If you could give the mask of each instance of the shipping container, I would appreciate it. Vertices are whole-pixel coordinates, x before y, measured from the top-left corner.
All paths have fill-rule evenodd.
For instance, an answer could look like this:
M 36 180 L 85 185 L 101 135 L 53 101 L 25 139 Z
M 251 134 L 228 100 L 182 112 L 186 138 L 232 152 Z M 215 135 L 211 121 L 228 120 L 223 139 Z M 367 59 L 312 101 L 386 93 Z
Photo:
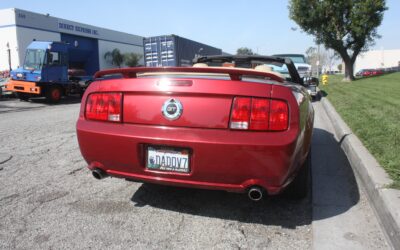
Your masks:
M 222 55 L 222 50 L 211 46 L 194 41 L 181 37 L 174 35 L 166 35 L 164 36 L 159 36 L 151 37 L 144 39 L 144 56 L 146 67 L 172 66 L 191 66 L 194 58 L 198 56 L 217 55 Z

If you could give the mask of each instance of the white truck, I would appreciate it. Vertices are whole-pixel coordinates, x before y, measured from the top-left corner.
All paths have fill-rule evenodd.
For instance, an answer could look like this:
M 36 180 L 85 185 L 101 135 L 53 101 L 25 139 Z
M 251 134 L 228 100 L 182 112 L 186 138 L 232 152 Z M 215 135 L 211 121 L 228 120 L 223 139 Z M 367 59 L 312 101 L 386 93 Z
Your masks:
M 307 61 L 304 55 L 302 54 L 277 54 L 273 56 L 288 58 L 293 62 L 301 78 L 302 76 L 304 83 L 304 84 L 312 98 L 316 97 L 318 93 L 318 89 L 317 88 L 319 84 L 319 82 L 318 78 L 312 77 L 311 74 L 311 65 L 307 63 Z

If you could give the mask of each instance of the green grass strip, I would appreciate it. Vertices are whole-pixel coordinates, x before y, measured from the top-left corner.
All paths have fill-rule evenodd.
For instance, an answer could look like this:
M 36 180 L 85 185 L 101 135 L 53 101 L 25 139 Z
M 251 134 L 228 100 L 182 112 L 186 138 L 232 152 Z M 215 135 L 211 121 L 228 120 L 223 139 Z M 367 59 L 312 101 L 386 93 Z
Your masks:
M 400 190 L 400 73 L 393 73 L 381 76 L 364 78 L 351 82 L 342 82 L 343 76 L 329 76 L 328 85 L 320 85 L 321 90 L 331 102 L 341 116 L 354 132 L 387 172 L 394 181 L 392 187 Z

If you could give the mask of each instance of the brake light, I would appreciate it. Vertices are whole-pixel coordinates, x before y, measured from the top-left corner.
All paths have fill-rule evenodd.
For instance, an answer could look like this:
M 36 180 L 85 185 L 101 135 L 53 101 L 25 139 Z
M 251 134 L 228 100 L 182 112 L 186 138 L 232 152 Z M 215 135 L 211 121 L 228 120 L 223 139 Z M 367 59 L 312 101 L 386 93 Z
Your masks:
M 233 129 L 248 129 L 249 125 L 250 114 L 251 106 L 250 108 L 251 102 L 251 98 L 235 97 L 233 107 L 231 119 L 230 126 Z
M 258 131 L 283 131 L 288 129 L 289 115 L 289 111 L 287 103 L 285 101 L 277 100 L 272 100 L 263 98 L 235 97 L 233 103 L 230 124 L 231 129 L 249 130 Z
M 268 99 L 252 98 L 252 107 L 251 112 L 250 129 L 253 130 L 268 130 L 268 121 L 270 101 Z
M 86 119 L 93 120 L 107 121 L 116 122 L 122 122 L 121 107 L 122 97 L 122 93 L 93 93 L 88 96 L 85 109 L 85 115 Z
M 271 100 L 271 106 L 269 120 L 269 130 L 276 131 L 282 131 L 287 129 L 288 127 L 288 123 L 289 119 L 288 115 L 288 106 L 286 102 L 278 100 Z

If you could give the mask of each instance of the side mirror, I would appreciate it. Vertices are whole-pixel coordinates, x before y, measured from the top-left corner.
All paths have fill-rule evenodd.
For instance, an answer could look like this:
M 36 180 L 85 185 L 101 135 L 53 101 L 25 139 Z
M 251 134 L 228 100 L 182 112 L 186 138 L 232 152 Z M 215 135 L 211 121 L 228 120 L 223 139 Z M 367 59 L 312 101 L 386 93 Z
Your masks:
M 53 62 L 53 55 L 51 53 L 47 53 L 47 64 L 46 62 L 47 66 L 52 66 Z
M 319 79 L 315 77 L 304 77 L 302 78 L 303 82 L 303 83 L 305 86 L 314 85 L 318 86 L 319 84 Z

